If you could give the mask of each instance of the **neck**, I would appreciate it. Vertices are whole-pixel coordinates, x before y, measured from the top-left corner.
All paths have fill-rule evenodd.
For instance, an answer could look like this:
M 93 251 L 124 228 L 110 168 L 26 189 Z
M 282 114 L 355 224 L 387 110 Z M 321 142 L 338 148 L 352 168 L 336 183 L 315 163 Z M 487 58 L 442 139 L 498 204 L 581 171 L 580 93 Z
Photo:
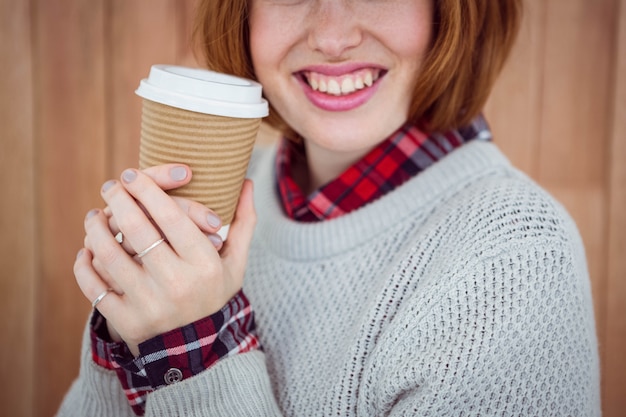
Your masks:
M 313 144 L 305 143 L 307 164 L 307 172 L 304 173 L 305 181 L 300 181 L 300 185 L 307 195 L 336 178 L 352 165 L 366 155 L 369 149 L 354 151 L 333 151 L 321 148 Z

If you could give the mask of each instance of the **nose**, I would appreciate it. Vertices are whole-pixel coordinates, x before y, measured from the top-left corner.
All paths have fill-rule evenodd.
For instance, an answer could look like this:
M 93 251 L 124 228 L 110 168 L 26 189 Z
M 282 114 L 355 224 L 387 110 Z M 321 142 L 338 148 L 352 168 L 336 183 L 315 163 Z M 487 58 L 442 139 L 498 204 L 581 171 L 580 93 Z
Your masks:
M 329 57 L 334 58 L 340 57 L 348 50 L 360 44 L 362 40 L 362 34 L 355 11 L 351 6 L 352 0 L 315 0 L 309 15 L 309 28 L 308 41 L 309 47 L 320 52 Z

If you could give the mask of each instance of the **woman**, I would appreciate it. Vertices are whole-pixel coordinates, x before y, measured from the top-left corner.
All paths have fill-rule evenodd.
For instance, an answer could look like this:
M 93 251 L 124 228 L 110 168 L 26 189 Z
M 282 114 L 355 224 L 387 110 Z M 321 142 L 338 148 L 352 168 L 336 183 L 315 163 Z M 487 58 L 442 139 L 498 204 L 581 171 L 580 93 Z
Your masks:
M 514 169 L 492 142 L 480 111 L 513 43 L 521 12 L 520 0 L 258 0 L 200 1 L 197 32 L 210 69 L 260 80 L 273 111 L 267 121 L 284 133 L 279 145 L 258 152 L 250 169 L 255 188 L 253 205 L 251 181 L 245 184 L 227 243 L 215 236 L 220 224 L 215 215 L 195 202 L 171 199 L 162 190 L 186 184 L 192 174 L 185 165 L 167 165 L 141 172 L 130 168 L 101 188 L 107 209 L 90 211 L 85 221 L 86 238 L 75 264 L 75 276 L 87 299 L 97 305 L 85 335 L 80 376 L 68 394 L 58 415 L 197 415 L 240 416 L 273 415 L 599 415 L 599 374 L 594 318 L 584 252 L 576 227 L 563 208 L 528 178 Z

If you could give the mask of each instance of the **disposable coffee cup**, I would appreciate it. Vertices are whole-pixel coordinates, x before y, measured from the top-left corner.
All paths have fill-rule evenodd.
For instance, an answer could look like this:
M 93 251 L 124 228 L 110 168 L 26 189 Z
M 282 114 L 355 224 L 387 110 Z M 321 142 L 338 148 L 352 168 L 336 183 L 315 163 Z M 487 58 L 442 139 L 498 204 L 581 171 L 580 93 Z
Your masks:
M 234 214 L 262 117 L 268 116 L 268 103 L 262 96 L 262 86 L 255 81 L 216 72 L 201 69 L 167 65 L 153 65 L 147 78 L 142 80 L 135 94 L 143 98 L 139 160 L 140 169 L 167 163 L 183 163 L 189 165 L 193 175 L 190 184 L 167 192 L 172 195 L 188 198 L 200 202 L 215 212 L 221 218 L 223 226 L 219 234 L 225 239 Z

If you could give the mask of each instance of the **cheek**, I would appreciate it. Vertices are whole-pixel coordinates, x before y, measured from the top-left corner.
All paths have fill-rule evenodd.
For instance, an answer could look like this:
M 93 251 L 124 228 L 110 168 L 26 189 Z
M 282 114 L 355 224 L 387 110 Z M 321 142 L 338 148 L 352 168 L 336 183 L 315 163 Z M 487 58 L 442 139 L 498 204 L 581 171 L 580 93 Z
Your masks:
M 421 61 L 431 46 L 433 34 L 432 31 L 432 23 L 421 16 L 417 24 L 408 22 L 403 26 L 398 25 L 394 30 L 390 32 L 391 37 L 390 41 L 395 45 L 395 49 L 399 55 L 406 57 L 413 57 Z
M 252 2 L 252 6 L 248 22 L 249 26 L 250 52 L 253 66 L 258 77 L 259 75 L 259 70 L 263 68 L 265 63 L 263 59 L 267 57 L 267 52 L 271 52 L 268 44 L 271 45 L 271 38 L 272 26 L 267 23 L 268 19 L 261 6 L 255 6 L 256 2 Z
M 254 28 L 256 27 L 251 24 L 250 27 L 250 53 L 252 62 L 255 72 L 258 77 L 258 70 L 262 67 L 261 62 L 261 58 L 264 56 L 262 48 L 263 44 L 262 38 L 259 30 Z
M 268 72 L 277 70 L 280 65 L 286 66 L 286 61 L 293 53 L 294 48 L 298 45 L 306 32 L 305 25 L 306 7 L 288 8 L 253 0 L 248 21 L 251 57 L 256 71 Z
M 414 2 L 404 10 L 396 10 L 379 17 L 379 21 L 378 25 L 384 25 L 384 29 L 381 29 L 386 44 L 397 56 L 405 61 L 414 61 L 418 66 L 430 48 L 433 40 L 433 18 L 432 2 L 428 1 Z
M 257 79 L 263 86 L 263 92 L 273 105 L 276 105 L 275 101 L 280 93 L 290 86 L 291 76 L 291 71 L 289 63 L 291 55 L 291 45 L 288 41 L 287 34 L 281 34 L 281 31 L 274 28 L 269 24 L 250 27 L 250 50 L 253 68 Z
M 281 47 L 277 41 L 275 36 L 271 33 L 271 29 L 253 29 L 251 26 L 250 39 L 250 50 L 252 63 L 255 75 L 260 83 L 264 86 L 269 83 L 278 75 L 282 56 Z
M 263 44 L 261 42 L 256 48 L 253 41 L 250 45 L 251 51 L 251 56 L 253 68 L 256 78 L 262 85 L 264 94 L 267 95 L 272 79 L 273 79 L 272 75 L 277 72 L 273 70 L 272 61 L 268 53 L 264 52 Z

